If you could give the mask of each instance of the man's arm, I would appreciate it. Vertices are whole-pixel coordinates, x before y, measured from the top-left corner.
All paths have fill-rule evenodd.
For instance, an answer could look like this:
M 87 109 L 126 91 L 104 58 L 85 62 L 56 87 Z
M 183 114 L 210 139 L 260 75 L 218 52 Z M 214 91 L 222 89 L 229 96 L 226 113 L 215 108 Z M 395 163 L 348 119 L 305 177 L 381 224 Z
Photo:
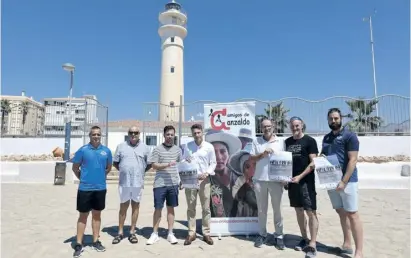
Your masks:
M 111 149 L 110 151 L 107 147 L 108 151 L 108 154 L 106 168 L 106 175 L 111 171 L 113 162 L 113 159 Z
M 268 152 L 267 154 L 266 151 L 265 151 L 261 153 L 258 152 L 257 144 L 254 140 L 252 143 L 252 147 L 250 153 L 250 159 L 253 161 L 258 161 L 262 159 L 267 156 L 268 156 Z
M 77 178 L 80 179 L 80 168 L 83 158 L 83 154 L 82 149 L 79 149 L 75 154 L 72 160 L 73 163 L 72 170 Z
M 118 171 L 119 169 L 119 164 L 121 160 L 120 150 L 120 146 L 119 148 L 120 145 L 118 145 L 115 152 L 113 159 L 113 165 Z
M 316 158 L 319 152 L 318 149 L 317 143 L 314 138 L 310 138 L 310 142 L 309 142 L 307 150 L 309 155 L 310 163 L 301 174 L 301 178 L 303 178 L 314 170 L 315 166 L 314 165 L 314 158 Z
M 216 159 L 215 151 L 213 147 L 211 147 L 209 153 L 209 166 L 206 172 L 209 175 L 215 175 L 215 169 L 217 164 Z
M 155 148 L 152 152 L 149 158 L 149 163 L 151 163 L 152 168 L 156 170 L 163 170 L 175 164 L 175 162 L 165 163 L 160 163 L 159 160 L 159 152 L 157 148 Z
M 347 184 L 355 169 L 358 159 L 359 146 L 359 142 L 357 136 L 353 133 L 351 137 L 348 140 L 347 148 L 349 161 L 344 175 L 342 179 L 343 184 Z

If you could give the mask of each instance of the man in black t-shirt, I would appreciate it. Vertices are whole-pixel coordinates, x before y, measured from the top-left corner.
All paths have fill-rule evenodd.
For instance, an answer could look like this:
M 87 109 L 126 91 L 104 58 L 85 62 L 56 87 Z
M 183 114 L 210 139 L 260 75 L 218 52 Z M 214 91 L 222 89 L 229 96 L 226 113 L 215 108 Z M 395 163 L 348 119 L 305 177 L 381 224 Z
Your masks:
M 315 176 L 313 168 L 310 164 L 314 158 L 318 155 L 318 148 L 315 139 L 307 135 L 304 135 L 305 126 L 301 118 L 297 117 L 292 117 L 290 120 L 290 126 L 293 136 L 286 139 L 285 141 L 286 151 L 292 152 L 293 160 L 293 177 L 292 181 L 288 186 L 288 193 L 290 201 L 290 206 L 295 208 L 297 219 L 303 239 L 299 243 L 295 248 L 297 250 L 302 250 L 306 252 L 308 257 L 314 257 L 316 254 L 316 238 L 318 230 L 318 219 L 316 213 L 317 208 L 316 201 Z M 307 232 L 307 220 L 304 213 L 304 209 L 308 217 L 311 240 L 309 240 Z

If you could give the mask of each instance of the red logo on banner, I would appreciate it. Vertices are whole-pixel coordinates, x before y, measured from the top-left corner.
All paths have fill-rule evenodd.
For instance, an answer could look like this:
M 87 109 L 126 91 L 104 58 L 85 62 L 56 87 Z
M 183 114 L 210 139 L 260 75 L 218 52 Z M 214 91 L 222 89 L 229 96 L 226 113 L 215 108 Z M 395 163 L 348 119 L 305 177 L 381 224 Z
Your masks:
M 211 110 L 210 108 L 210 116 L 209 114 L 210 120 L 211 128 L 215 130 L 230 130 L 230 127 L 227 126 L 225 122 L 222 122 L 221 117 L 223 116 L 227 116 L 227 110 L 225 107 L 224 109 L 215 111 L 213 112 L 212 108 Z

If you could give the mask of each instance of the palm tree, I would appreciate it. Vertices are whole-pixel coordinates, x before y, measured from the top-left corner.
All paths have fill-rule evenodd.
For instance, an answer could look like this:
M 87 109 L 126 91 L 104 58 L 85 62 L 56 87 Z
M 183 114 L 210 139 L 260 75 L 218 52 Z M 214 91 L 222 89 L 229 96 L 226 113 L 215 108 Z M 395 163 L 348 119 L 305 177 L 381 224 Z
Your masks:
M 375 111 L 378 100 L 376 99 L 370 100 L 366 100 L 363 98 L 358 98 L 360 99 L 346 101 L 346 102 L 352 112 L 344 116 L 352 119 L 346 125 L 353 131 L 358 133 L 358 135 L 365 135 L 366 132 L 374 132 L 378 130 L 381 126 L 383 122 L 382 118 L 378 116 L 374 116 L 371 114 Z
M 5 116 L 9 114 L 11 111 L 10 102 L 6 99 L 2 99 L 1 102 L 1 134 L 3 135 L 5 132 L 6 126 L 5 120 Z
M 20 107 L 22 111 L 22 116 L 23 114 L 22 121 L 23 129 L 22 129 L 24 133 L 24 129 L 26 121 L 26 117 L 28 113 L 29 108 L 29 104 L 30 105 L 28 101 L 25 101 L 21 103 L 21 107 Z
M 282 136 L 284 133 L 289 123 L 287 119 L 287 114 L 290 110 L 284 108 L 282 101 L 274 106 L 268 105 L 264 110 L 265 114 L 263 115 L 256 115 L 256 133 L 261 132 L 260 123 L 259 124 L 260 119 L 264 118 L 265 117 L 269 118 L 273 123 L 274 127 L 274 131 L 278 136 Z

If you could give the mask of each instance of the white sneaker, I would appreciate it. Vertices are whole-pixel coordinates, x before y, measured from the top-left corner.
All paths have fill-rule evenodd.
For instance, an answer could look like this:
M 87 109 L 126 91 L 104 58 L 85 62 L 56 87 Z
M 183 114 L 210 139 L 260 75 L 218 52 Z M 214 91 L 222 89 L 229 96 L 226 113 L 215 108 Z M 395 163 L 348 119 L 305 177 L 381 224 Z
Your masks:
M 177 238 L 175 237 L 173 233 L 169 233 L 167 238 L 168 242 L 170 242 L 172 244 L 177 244 L 178 242 Z
M 153 232 L 150 237 L 147 241 L 146 244 L 148 245 L 152 245 L 159 241 L 160 239 L 158 235 L 158 233 L 155 233 Z

